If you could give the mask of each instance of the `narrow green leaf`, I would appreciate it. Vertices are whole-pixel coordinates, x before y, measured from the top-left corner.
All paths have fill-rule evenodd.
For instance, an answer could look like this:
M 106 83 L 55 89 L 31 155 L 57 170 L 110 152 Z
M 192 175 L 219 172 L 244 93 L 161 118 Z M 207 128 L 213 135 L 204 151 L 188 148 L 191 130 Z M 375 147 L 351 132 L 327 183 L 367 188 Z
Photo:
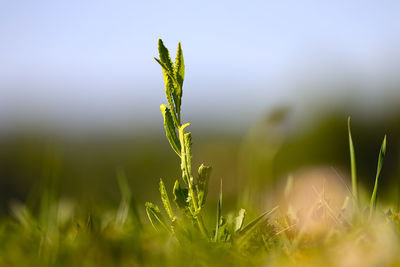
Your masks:
M 171 206 L 167 192 L 164 184 L 162 180 L 163 179 L 160 179 L 159 188 L 161 196 L 161 199 L 164 207 L 171 221 L 173 221 L 175 217 L 174 217 Z
M 350 160 L 351 166 L 352 186 L 352 191 L 354 207 L 357 209 L 359 208 L 358 192 L 357 177 L 355 154 L 354 146 L 352 138 L 350 123 L 351 121 L 351 117 L 348 117 L 348 136 L 349 140 Z
M 197 186 L 198 196 L 199 206 L 201 207 L 205 205 L 206 200 L 208 192 L 208 185 L 212 169 L 212 168 L 203 164 L 199 167 L 198 171 Z
M 156 59 L 157 62 L 162 66 L 163 76 L 164 76 L 165 90 L 168 103 L 172 113 L 173 113 L 174 122 L 176 123 L 176 127 L 180 125 L 180 109 L 181 101 L 182 89 L 178 82 L 176 81 L 176 77 L 173 64 L 170 57 L 168 49 L 166 48 L 161 39 L 159 39 L 158 46 L 160 60 Z
M 176 83 L 174 73 L 171 72 L 168 68 L 165 63 L 164 63 L 159 59 L 154 57 L 154 58 L 157 62 L 161 66 L 163 71 L 165 71 L 165 74 L 174 82 L 172 83 Z
M 188 189 L 182 188 L 179 183 L 176 179 L 173 190 L 174 200 L 177 206 L 182 209 L 187 209 L 189 205 L 188 200 Z
M 187 171 L 189 175 L 192 173 L 192 139 L 190 131 L 189 133 L 184 134 L 184 142 L 186 154 L 186 165 Z M 192 183 L 194 182 L 192 181 L 191 181 Z
M 146 202 L 145 205 L 147 215 L 153 227 L 158 231 L 159 231 L 163 228 L 168 231 L 169 231 L 168 227 L 166 225 L 163 217 L 157 205 L 152 204 L 154 203 Z
M 171 72 L 173 70 L 173 66 L 169 53 L 168 49 L 165 46 L 162 40 L 163 39 L 158 39 L 158 48 L 160 59 L 167 67 Z
M 190 124 L 191 123 L 186 123 L 178 128 L 179 136 L 179 140 L 181 144 L 181 162 L 182 180 L 186 183 L 184 184 L 189 185 L 190 181 L 189 182 L 190 176 L 190 175 L 187 171 L 187 151 L 185 143 L 185 128 L 189 126 Z
M 222 179 L 221 181 L 220 188 L 220 192 L 218 201 L 217 206 L 217 218 L 215 231 L 214 242 L 217 242 L 218 240 L 219 229 L 221 221 L 222 202 Z
M 169 108 L 165 105 L 161 105 L 160 108 L 161 111 L 164 119 L 164 125 L 167 138 L 170 144 L 173 149 L 180 157 L 181 153 L 181 147 L 180 142 L 178 138 L 171 114 Z
M 278 209 L 278 205 L 277 207 L 275 207 L 271 210 L 262 214 L 258 217 L 245 226 L 244 228 L 239 231 L 239 234 L 242 235 L 247 234 L 245 233 L 249 232 L 254 229 L 257 225 L 258 224 L 264 220 L 268 218 L 266 217 L 271 214 L 277 210 Z
M 132 198 L 131 203 L 131 208 L 133 217 L 135 220 L 137 229 L 141 229 L 143 225 L 139 211 L 137 203 L 135 199 L 136 198 Z
M 132 194 L 130 189 L 129 186 L 125 171 L 121 168 L 117 168 L 116 172 L 117 178 L 118 183 L 122 197 L 123 200 L 127 202 L 129 202 L 131 199 Z
M 35 220 L 33 217 L 30 213 L 29 209 L 24 205 L 18 202 L 12 202 L 10 206 L 13 217 L 27 230 L 31 232 L 35 229 L 36 229 L 36 225 Z
M 243 225 L 245 217 L 246 211 L 245 209 L 240 209 L 238 216 L 235 217 L 234 226 L 234 231 L 236 232 L 240 231 Z
M 371 198 L 370 207 L 370 215 L 371 217 L 375 209 L 377 200 L 377 194 L 379 178 L 383 164 L 384 159 L 386 152 L 386 134 L 381 145 L 378 161 L 377 170 L 374 188 L 373 191 Z
M 185 72 L 185 68 L 183 55 L 182 50 L 180 42 L 178 45 L 174 68 L 174 75 L 176 83 L 175 90 L 173 95 L 175 104 L 176 106 L 178 117 L 180 117 L 180 110 L 182 94 L 182 90 Z
M 184 79 L 185 73 L 185 68 L 183 54 L 181 46 L 181 43 L 178 43 L 177 53 L 175 61 L 174 69 L 174 73 L 177 81 L 180 86 L 182 87 Z M 179 96 L 181 96 L 182 92 L 180 92 Z
M 214 235 L 214 240 L 217 240 L 214 242 L 226 242 L 228 238 L 230 238 L 231 233 L 229 227 L 232 225 L 228 225 L 227 219 L 225 219 L 222 215 L 220 218 L 218 231 L 217 236 L 216 238 Z
M 171 73 L 167 69 L 167 68 L 164 63 L 163 63 L 159 60 L 155 58 L 156 61 L 161 65 L 164 79 L 165 89 L 165 93 L 169 108 L 170 108 L 173 120 L 174 123 L 176 127 L 179 127 L 180 123 L 177 118 L 176 115 L 176 111 L 175 106 L 173 100 L 174 86 L 173 77 Z
M 117 172 L 117 178 L 120 190 L 122 195 L 122 199 L 119 206 L 116 217 L 116 222 L 115 222 L 117 227 L 122 227 L 125 223 L 128 217 L 129 212 L 130 208 L 131 196 L 131 191 L 130 191 L 126 175 L 123 169 L 118 167 Z

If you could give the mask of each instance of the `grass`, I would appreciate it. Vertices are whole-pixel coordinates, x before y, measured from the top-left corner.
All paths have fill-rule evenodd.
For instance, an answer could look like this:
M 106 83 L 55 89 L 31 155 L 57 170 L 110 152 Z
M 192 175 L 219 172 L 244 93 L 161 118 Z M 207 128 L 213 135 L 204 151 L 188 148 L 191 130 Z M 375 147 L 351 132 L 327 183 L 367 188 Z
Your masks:
M 369 201 L 365 201 L 357 182 L 356 154 L 348 118 L 348 130 L 352 187 L 347 194 L 339 195 L 341 206 L 333 205 L 331 187 L 318 188 L 312 184 L 307 184 L 315 198 L 309 205 L 294 213 L 292 199 L 296 177 L 290 175 L 282 196 L 284 204 L 259 214 L 251 207 L 225 211 L 223 204 L 223 184 L 221 179 L 219 196 L 213 213 L 206 209 L 209 181 L 212 177 L 212 167 L 202 164 L 194 171 L 192 161 L 192 134 L 187 131 L 190 124 L 182 122 L 181 107 L 185 67 L 182 49 L 179 43 L 175 62 L 171 60 L 168 50 L 159 39 L 159 63 L 163 72 L 167 104 L 161 105 L 160 109 L 164 120 L 165 134 L 170 145 L 180 161 L 181 176 L 170 189 L 161 178 L 158 187 L 161 199 L 148 202 L 143 206 L 136 203 L 128 185 L 128 178 L 123 169 L 117 169 L 116 175 L 121 195 L 120 205 L 114 207 L 88 206 L 72 201 L 58 198 L 53 187 L 44 187 L 36 208 L 27 204 L 15 203 L 11 205 L 12 215 L 2 218 L 0 226 L 0 266 L 262 266 L 266 265 L 277 266 L 305 265 L 312 266 L 394 266 L 400 264 L 400 215 L 394 208 L 377 205 L 378 186 L 386 150 L 386 135 L 381 145 L 374 187 Z M 214 223 L 209 224 L 211 218 L 215 218 Z

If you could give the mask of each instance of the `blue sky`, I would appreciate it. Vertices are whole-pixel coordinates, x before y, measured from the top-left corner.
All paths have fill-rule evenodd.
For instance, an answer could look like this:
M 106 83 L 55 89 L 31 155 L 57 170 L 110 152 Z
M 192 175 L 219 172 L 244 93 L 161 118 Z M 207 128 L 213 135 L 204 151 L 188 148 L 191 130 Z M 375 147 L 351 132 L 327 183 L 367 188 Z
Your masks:
M 103 124 L 111 126 L 130 121 L 159 120 L 158 107 L 164 101 L 161 71 L 152 58 L 157 55 L 157 39 L 161 37 L 174 53 L 178 40 L 182 42 L 187 69 L 187 78 L 184 85 L 184 111 L 187 116 L 212 118 L 216 120 L 225 119 L 232 122 L 237 118 L 251 122 L 255 121 L 267 110 L 281 103 L 305 103 L 316 95 L 332 97 L 345 94 L 359 94 L 363 103 L 375 99 L 381 82 L 396 74 L 394 68 L 399 66 L 400 24 L 400 2 L 396 1 L 77 1 L 1 1 L 0 6 L 0 123 L 44 121 L 73 126 Z M 313 81 L 320 79 L 333 80 L 350 74 L 361 80 L 361 87 L 336 91 Z

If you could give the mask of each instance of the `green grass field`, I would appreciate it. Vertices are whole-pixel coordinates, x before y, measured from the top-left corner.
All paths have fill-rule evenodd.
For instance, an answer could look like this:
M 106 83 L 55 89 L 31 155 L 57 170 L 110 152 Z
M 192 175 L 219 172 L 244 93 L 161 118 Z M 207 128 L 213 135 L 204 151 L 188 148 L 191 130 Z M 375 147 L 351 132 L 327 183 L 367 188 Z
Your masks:
M 273 196 L 274 201 L 265 205 L 266 210 L 260 210 L 260 205 L 248 201 L 249 190 L 257 183 L 247 185 L 225 206 L 224 191 L 225 185 L 221 177 L 215 177 L 211 167 L 203 164 L 196 166 L 192 161 L 192 135 L 188 130 L 190 124 L 182 122 L 181 107 L 185 68 L 182 50 L 179 44 L 175 61 L 171 60 L 168 50 L 159 39 L 159 59 L 155 60 L 161 65 L 165 83 L 166 103 L 160 107 L 163 118 L 166 138 L 171 148 L 170 156 L 179 160 L 177 179 L 172 181 L 161 179 L 153 189 L 161 194 L 153 199 L 153 193 L 149 192 L 149 198 L 145 205 L 137 202 L 124 168 L 117 168 L 116 174 L 120 199 L 117 205 L 104 205 L 99 196 L 89 202 L 60 197 L 51 179 L 43 180 L 39 194 L 35 194 L 25 203 L 15 201 L 10 204 L 10 214 L 3 215 L 0 222 L 0 266 L 396 266 L 400 265 L 400 217 L 395 203 L 380 202 L 380 178 L 386 155 L 386 135 L 383 139 L 379 153 L 376 157 L 376 171 L 373 187 L 364 189 L 359 186 L 357 166 L 357 148 L 353 144 L 358 138 L 351 133 L 350 117 L 348 121 L 348 132 L 342 132 L 344 136 L 348 135 L 350 160 L 348 169 L 351 174 L 350 184 L 338 173 L 324 169 L 306 171 L 301 174 L 289 175 L 281 185 L 275 188 Z M 209 191 L 218 191 L 217 199 L 207 199 Z M 53 163 L 49 162 L 49 172 L 57 171 Z M 210 183 L 210 179 L 219 179 L 215 182 Z

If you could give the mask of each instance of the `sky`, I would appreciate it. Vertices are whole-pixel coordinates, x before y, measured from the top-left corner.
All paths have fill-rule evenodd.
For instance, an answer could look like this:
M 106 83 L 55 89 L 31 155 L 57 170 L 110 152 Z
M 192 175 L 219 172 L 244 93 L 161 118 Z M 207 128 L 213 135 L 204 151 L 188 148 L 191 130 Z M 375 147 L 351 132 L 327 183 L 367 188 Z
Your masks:
M 400 2 L 396 1 L 135 1 L 17 1 L 0 1 L 0 125 L 5 129 L 21 124 L 35 124 L 43 122 L 66 128 L 102 127 L 117 128 L 127 124 L 138 125 L 146 121 L 151 124 L 160 122 L 159 105 L 165 102 L 161 69 L 153 59 L 157 54 L 157 39 L 162 38 L 173 55 L 179 40 L 182 44 L 186 67 L 183 106 L 184 118 L 248 126 L 274 107 L 283 104 L 304 106 L 313 99 L 325 98 L 332 102 L 348 95 L 355 95 L 360 105 L 375 105 L 379 109 L 392 95 L 381 85 L 396 77 L 396 70 L 400 65 Z

